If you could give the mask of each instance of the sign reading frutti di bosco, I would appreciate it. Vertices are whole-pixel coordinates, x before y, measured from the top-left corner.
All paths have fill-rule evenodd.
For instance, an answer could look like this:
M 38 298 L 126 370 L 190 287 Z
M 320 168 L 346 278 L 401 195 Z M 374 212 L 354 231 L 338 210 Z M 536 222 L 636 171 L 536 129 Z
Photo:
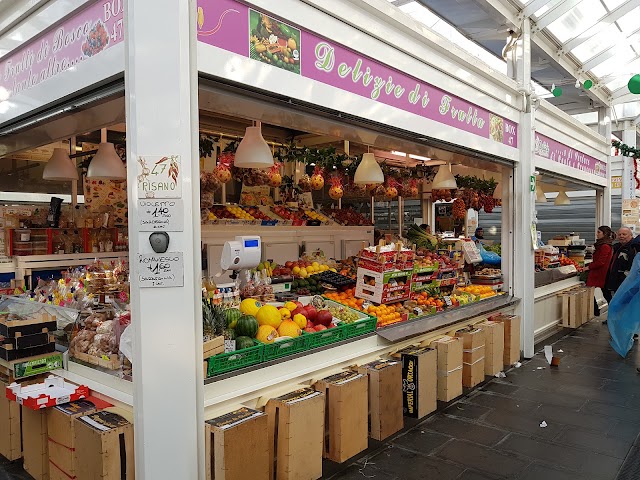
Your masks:
M 494 141 L 514 148 L 518 147 L 518 124 L 461 98 L 330 40 L 301 29 L 233 0 L 198 0 L 198 41 L 220 48 L 322 83 L 423 117 Z
M 534 150 L 535 154 L 560 164 L 604 178 L 607 177 L 607 163 L 597 159 L 581 152 L 541 134 L 536 133 Z

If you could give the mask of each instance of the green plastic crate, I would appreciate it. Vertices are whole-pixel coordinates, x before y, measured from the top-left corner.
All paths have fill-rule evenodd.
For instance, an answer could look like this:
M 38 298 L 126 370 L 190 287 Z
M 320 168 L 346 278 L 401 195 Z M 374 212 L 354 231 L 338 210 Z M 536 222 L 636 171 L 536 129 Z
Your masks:
M 345 323 L 339 328 L 344 329 L 344 338 L 346 339 L 355 337 L 359 336 L 376 331 L 377 323 L 377 317 L 367 316 L 367 318 L 362 319 L 352 323 Z
M 209 377 L 235 370 L 260 363 L 264 361 L 265 345 L 259 342 L 255 341 L 255 346 L 232 352 L 222 353 L 209 358 L 208 368 L 207 372 Z
M 268 361 L 287 356 L 299 353 L 308 349 L 307 340 L 308 335 L 302 335 L 298 337 L 274 342 L 273 343 L 264 345 L 264 361 Z
M 334 327 L 314 333 L 305 333 L 307 344 L 307 348 L 311 349 L 320 347 L 343 340 L 345 337 L 345 330 L 341 327 Z

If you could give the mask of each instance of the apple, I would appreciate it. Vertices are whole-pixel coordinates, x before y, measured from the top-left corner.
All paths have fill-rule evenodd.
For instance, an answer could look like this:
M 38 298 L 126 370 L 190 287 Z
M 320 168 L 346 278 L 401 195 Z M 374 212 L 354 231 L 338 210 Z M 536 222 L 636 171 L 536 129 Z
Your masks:
M 317 332 L 328 329 L 327 328 L 327 327 L 323 325 L 316 325 L 314 329 Z
M 291 314 L 292 319 L 296 314 L 300 314 L 307 318 L 307 310 L 303 308 L 299 307 L 292 311 Z
M 307 313 L 306 317 L 307 317 L 308 320 L 315 321 L 317 315 L 317 311 L 315 307 L 312 305 L 306 305 L 308 306 L 304 307 Z
M 327 310 L 321 310 L 317 312 L 316 317 L 314 321 L 317 325 L 318 324 L 325 326 L 325 327 L 329 325 L 332 321 L 333 317 L 331 313 Z
M 305 327 L 310 328 L 314 328 L 315 326 L 315 325 L 311 320 L 307 320 L 307 326 Z
M 297 301 L 293 301 L 294 304 L 296 304 L 298 308 L 303 308 L 304 306 L 301 302 Z
M 286 262 L 285 263 L 285 267 L 290 269 L 293 268 L 294 265 L 292 261 L 288 261 Z
M 304 332 L 309 333 L 316 333 L 316 330 L 314 328 L 307 326 L 304 330 Z

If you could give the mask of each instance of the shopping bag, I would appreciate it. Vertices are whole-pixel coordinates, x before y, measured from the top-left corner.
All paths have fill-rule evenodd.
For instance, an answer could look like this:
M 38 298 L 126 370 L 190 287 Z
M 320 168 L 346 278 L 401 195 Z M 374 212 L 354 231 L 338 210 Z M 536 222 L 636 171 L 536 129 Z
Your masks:
M 634 342 L 633 335 L 640 331 L 640 255 L 636 255 L 629 274 L 618 289 L 609 303 L 608 319 L 607 323 L 611 337 L 610 344 L 618 354 L 624 358 L 632 347 Z
M 481 242 L 477 245 L 482 259 L 482 263 L 490 265 L 501 265 L 501 256 L 494 252 L 488 251 L 484 248 Z

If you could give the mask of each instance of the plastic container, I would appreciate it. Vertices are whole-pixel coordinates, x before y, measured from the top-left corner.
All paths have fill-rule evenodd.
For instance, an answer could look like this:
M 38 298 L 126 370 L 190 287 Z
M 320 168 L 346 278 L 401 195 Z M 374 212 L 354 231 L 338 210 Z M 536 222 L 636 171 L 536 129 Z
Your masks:
M 233 352 L 223 353 L 210 357 L 207 370 L 208 377 L 210 377 L 249 366 L 261 363 L 264 359 L 264 349 L 265 345 L 256 341 L 256 345 L 245 349 L 239 350 Z
M 310 335 L 304 334 L 298 337 L 282 340 L 269 344 L 264 344 L 264 362 L 299 353 L 309 349 L 307 339 Z

